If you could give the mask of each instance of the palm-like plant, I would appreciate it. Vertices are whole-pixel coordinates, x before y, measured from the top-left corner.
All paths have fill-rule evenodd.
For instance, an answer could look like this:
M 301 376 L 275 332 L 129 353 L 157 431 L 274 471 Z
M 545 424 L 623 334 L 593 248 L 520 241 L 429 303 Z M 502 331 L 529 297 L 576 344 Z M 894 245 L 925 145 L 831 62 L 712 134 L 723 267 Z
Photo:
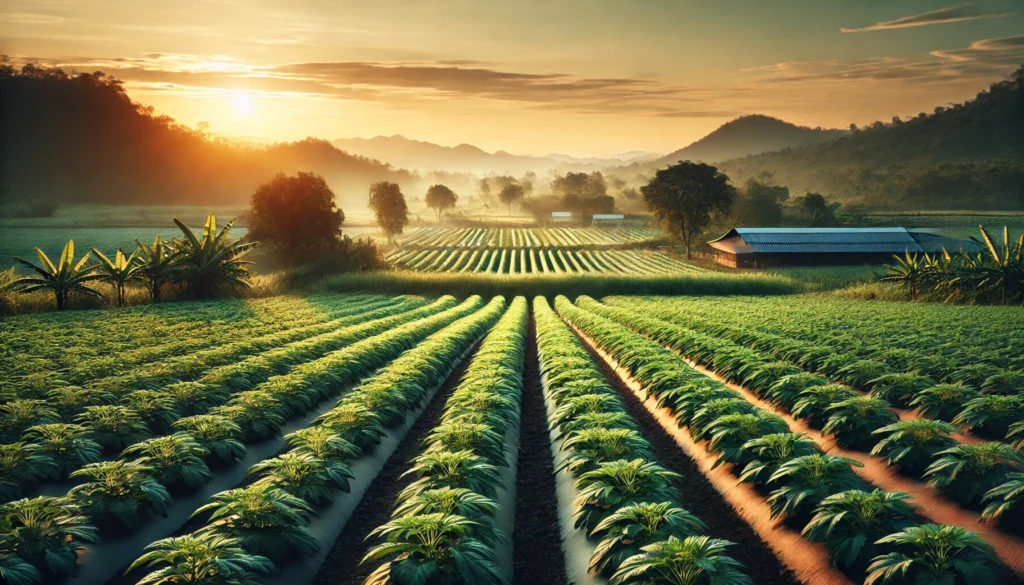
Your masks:
M 51 423 L 31 427 L 25 432 L 24 439 L 38 446 L 41 453 L 51 458 L 57 465 L 59 469 L 59 477 L 65 477 L 73 470 L 83 465 L 99 461 L 101 453 L 101 448 L 99 444 L 89 438 L 89 431 L 85 427 L 73 424 Z
M 922 585 L 968 585 L 995 581 L 990 566 L 996 561 L 992 547 L 979 536 L 961 527 L 931 524 L 911 526 L 877 541 L 877 545 L 892 545 L 908 552 L 892 552 L 875 558 L 868 569 L 865 585 L 911 582 Z
M 188 534 L 183 536 L 162 539 L 147 545 L 144 553 L 128 568 L 129 572 L 143 566 L 162 567 L 139 580 L 139 585 L 183 584 L 188 585 L 258 585 L 261 581 L 256 577 L 256 573 L 269 573 L 275 570 L 273 563 L 265 557 L 250 554 L 241 548 L 238 540 L 215 534 Z
M 1006 436 L 1007 441 L 1011 443 L 1017 450 L 1024 450 L 1024 421 L 1021 421 L 1011 424 Z
M 209 413 L 229 418 L 241 427 L 243 438 L 248 441 L 259 441 L 267 438 L 276 433 L 284 423 L 285 419 L 281 412 L 282 408 L 281 402 L 267 392 L 259 390 L 238 393 L 227 405 L 211 409 Z
M 1006 481 L 992 489 L 985 495 L 984 499 L 988 503 L 982 514 L 982 521 L 997 520 L 1010 515 L 1020 516 L 1024 508 L 1024 473 L 1018 472 L 1009 472 L 1006 477 Z
M 1016 395 L 1020 388 L 1024 388 L 1024 370 L 1005 370 L 994 374 L 986 378 L 981 385 L 981 392 L 987 395 Z
M 791 517 L 800 517 L 812 511 L 826 498 L 839 492 L 863 488 L 865 484 L 852 470 L 852 466 L 863 467 L 861 463 L 851 459 L 823 454 L 813 454 L 794 458 L 781 464 L 768 481 L 768 485 L 779 485 L 768 497 L 772 518 L 783 515 Z
M 872 449 L 871 454 L 883 457 L 889 465 L 900 465 L 902 469 L 916 476 L 922 474 L 933 459 L 935 454 L 956 444 L 950 434 L 956 431 L 956 427 L 949 423 L 943 421 L 927 419 L 917 419 L 897 422 L 873 431 L 881 438 Z
M 380 416 L 365 406 L 346 401 L 316 419 L 318 425 L 329 430 L 342 439 L 356 446 L 361 452 L 365 452 L 373 448 L 385 434 Z
M 83 413 L 76 417 L 75 422 L 91 430 L 91 438 L 105 448 L 110 450 L 121 449 L 144 438 L 149 435 L 149 430 L 138 413 L 127 407 L 115 405 L 99 405 L 86 407 Z
M 977 284 L 979 289 L 995 292 L 1002 304 L 1019 299 L 1024 293 L 1024 233 L 1015 244 L 1010 239 L 1008 226 L 1004 226 L 1002 247 L 996 244 L 983 226 L 979 225 L 980 231 L 990 256 L 989 261 L 982 266 Z
M 171 396 L 159 391 L 151 390 L 137 390 L 127 394 L 121 402 L 122 405 L 128 407 L 140 417 L 149 430 L 155 434 L 160 434 L 165 432 L 169 429 L 171 424 L 181 417 L 175 407 L 175 402 Z
M 160 303 L 162 290 L 165 285 L 175 282 L 178 278 L 180 271 L 178 262 L 180 255 L 175 248 L 162 240 L 161 235 L 156 235 L 153 245 L 148 245 L 136 240 L 138 246 L 136 263 L 139 269 L 139 275 L 147 281 L 152 301 Z
M 731 542 L 702 536 L 690 536 L 681 540 L 673 535 L 666 540 L 642 547 L 642 552 L 625 560 L 609 581 L 609 585 L 749 585 L 752 581 L 742 570 L 742 564 L 724 553 Z
M 292 451 L 260 462 L 250 469 L 249 474 L 260 474 L 264 476 L 256 483 L 266 483 L 280 488 L 312 504 L 316 504 L 333 499 L 333 489 L 340 489 L 345 492 L 349 491 L 349 479 L 354 477 L 346 464 L 340 460 L 326 461 L 309 454 Z
M 461 451 L 466 450 L 483 457 L 493 465 L 506 465 L 504 454 L 504 438 L 489 425 L 480 423 L 460 422 L 445 422 L 435 427 L 424 441 L 431 450 Z
M 885 400 L 862 396 L 858 396 L 829 405 L 826 409 L 830 414 L 822 432 L 834 436 L 840 446 L 851 449 L 865 450 L 873 446 L 877 439 L 873 432 L 878 429 L 897 422 L 898 418 Z
M 247 450 L 238 438 L 241 436 L 241 428 L 229 418 L 222 416 L 207 414 L 181 418 L 172 425 L 174 428 L 188 433 L 204 452 L 205 456 L 224 463 L 243 458 Z
M 31 400 L 12 400 L 0 405 L 0 441 L 5 442 L 14 441 L 21 437 L 22 433 L 30 427 L 42 424 L 55 423 L 61 421 L 58 413 L 43 400 L 29 399 Z
M 908 407 L 917 394 L 927 388 L 934 386 L 935 381 L 928 377 L 915 373 L 890 373 L 878 377 L 868 382 L 872 397 L 885 400 L 898 407 Z
M 83 411 L 85 407 L 111 401 L 110 395 L 97 389 L 89 389 L 72 386 L 66 386 L 48 391 L 46 397 L 47 406 L 57 413 L 58 417 L 54 422 L 58 422 L 62 420 L 72 420 Z
M 98 268 L 100 275 L 100 280 L 107 282 L 113 286 L 116 292 L 117 306 L 123 306 L 125 302 L 125 291 L 128 283 L 139 279 L 141 268 L 135 261 L 138 250 L 134 251 L 130 256 L 126 256 L 122 249 L 118 249 L 112 260 L 93 247 L 92 252 L 100 261 Z
M 164 514 L 172 499 L 166 489 L 154 477 L 154 469 L 139 461 L 117 461 L 91 463 L 69 474 L 71 478 L 84 477 L 92 480 L 74 487 L 68 493 L 89 516 L 95 524 L 119 524 L 131 528 L 148 511 Z
M 934 461 L 925 472 L 929 485 L 948 491 L 960 502 L 968 505 L 978 503 L 987 492 L 1003 482 L 1009 473 L 1024 465 L 1024 457 L 1007 444 L 996 442 L 988 442 L 979 444 L 958 444 L 937 453 Z
M 77 555 L 83 544 L 99 541 L 97 530 L 88 524 L 88 519 L 82 515 L 78 507 L 69 499 L 43 496 L 31 499 L 22 499 L 0 506 L 0 547 L 5 552 L 17 557 L 43 574 L 54 575 L 73 575 L 76 569 Z
M 429 583 L 433 585 L 501 585 L 508 582 L 499 567 L 493 549 L 470 536 L 477 523 L 461 516 L 436 513 L 395 519 L 375 529 L 371 534 L 382 538 L 386 541 L 370 549 L 362 561 L 387 559 L 365 580 L 364 585 L 417 585 Z
M 963 410 L 953 419 L 953 423 L 965 427 L 969 430 L 975 430 L 980 434 L 995 439 L 1003 439 L 1009 430 L 1011 424 L 1024 420 L 1024 395 L 986 395 L 972 399 L 965 404 Z
M 251 554 L 260 554 L 276 562 L 285 559 L 294 554 L 312 555 L 320 548 L 316 539 L 306 526 L 311 508 L 304 500 L 272 485 L 264 483 L 243 488 L 229 490 L 213 495 L 209 503 L 196 510 L 193 516 L 211 512 L 211 523 L 199 530 L 199 534 L 214 533 L 238 540 L 240 545 Z
M 740 477 L 741 481 L 764 485 L 775 472 L 781 464 L 793 458 L 820 453 L 820 450 L 814 440 L 801 433 L 782 432 L 769 434 L 750 440 L 744 445 L 744 449 L 756 457 L 745 466 Z
M 745 447 L 749 441 L 770 434 L 789 432 L 788 424 L 780 417 L 762 410 L 756 410 L 752 413 L 723 415 L 708 428 L 711 438 L 707 452 L 720 455 L 712 467 L 725 463 L 731 463 L 738 466 L 744 465 L 752 460 L 755 455 Z
M 708 437 L 713 426 L 722 416 L 737 414 L 751 414 L 757 410 L 752 404 L 741 398 L 721 398 L 710 400 L 695 412 L 690 424 L 690 430 L 694 440 L 700 441 Z
M 880 279 L 884 282 L 893 282 L 908 290 L 911 302 L 917 302 L 922 283 L 926 280 L 928 260 L 928 255 L 919 256 L 906 251 L 904 258 L 894 254 L 894 264 L 885 266 L 886 274 Z
M 59 467 L 52 458 L 42 452 L 38 445 L 27 443 L 20 442 L 0 445 L 0 500 L 7 501 L 20 497 L 23 489 L 33 486 L 46 479 L 59 476 Z
M 967 402 L 979 396 L 978 391 L 972 387 L 958 382 L 954 384 L 940 384 L 919 391 L 910 402 L 910 406 L 917 408 L 922 415 L 934 419 L 951 422 Z
M 651 458 L 649 443 L 637 431 L 630 429 L 612 429 L 597 427 L 574 431 L 566 437 L 561 448 L 569 453 L 558 471 L 569 470 L 575 477 L 596 469 L 603 463 L 625 459 Z
M 774 383 L 768 390 L 766 396 L 771 402 L 791 411 L 800 397 L 800 393 L 811 386 L 822 386 L 829 383 L 827 378 L 819 375 L 808 373 L 800 373 L 785 376 Z
M 175 434 L 149 439 L 132 445 L 124 450 L 123 455 L 137 455 L 143 464 L 152 467 L 160 483 L 169 488 L 182 487 L 192 489 L 212 479 L 212 474 L 203 459 L 205 452 L 189 433 L 180 432 Z
M 409 498 L 400 501 L 393 514 L 394 518 L 440 513 L 447 515 L 453 514 L 475 520 L 492 516 L 497 512 L 498 506 L 495 500 L 483 496 L 464 488 L 455 488 L 446 487 L 420 492 Z
M 19 557 L 5 551 L 0 551 L 0 580 L 11 585 L 36 585 L 42 582 L 43 576 L 39 570 Z
M 342 438 L 331 430 L 322 426 L 312 426 L 286 435 L 285 439 L 289 446 L 298 452 L 306 453 L 327 461 L 355 459 L 363 453 L 358 447 Z
M 69 240 L 64 249 L 58 263 L 54 264 L 41 249 L 35 248 L 40 264 L 40 266 L 17 257 L 13 259 L 33 270 L 38 276 L 21 278 L 7 285 L 12 289 L 24 293 L 43 291 L 50 291 L 54 294 L 57 310 L 63 310 L 72 293 L 102 298 L 102 293 L 85 285 L 101 278 L 96 272 L 97 265 L 85 266 L 90 257 L 88 253 L 76 263 L 74 259 L 75 252 L 73 240 Z
M 595 470 L 583 474 L 576 480 L 575 485 L 580 492 L 575 502 L 575 528 L 585 527 L 589 533 L 605 518 L 621 506 L 646 501 L 673 501 L 677 499 L 677 492 L 670 484 L 680 476 L 655 463 L 639 459 L 629 461 L 621 460 L 602 464 Z
M 874 544 L 877 540 L 914 524 L 915 512 L 913 506 L 906 501 L 912 497 L 902 492 L 893 493 L 876 489 L 870 492 L 855 490 L 841 492 L 825 498 L 818 506 L 813 517 L 803 530 L 803 534 L 811 541 L 826 543 L 830 554 L 836 563 L 848 568 L 864 566 L 878 554 Z
M 857 397 L 857 393 L 850 388 L 839 384 L 829 384 L 818 386 L 812 386 L 802 391 L 799 398 L 792 409 L 792 413 L 795 418 L 807 420 L 809 425 L 818 428 L 822 427 L 830 414 L 827 408 L 833 404 Z
M 645 502 L 621 507 L 597 525 L 590 536 L 601 539 L 591 558 L 589 568 L 591 572 L 602 573 L 613 572 L 628 558 L 641 553 L 644 546 L 666 539 L 671 536 L 682 537 L 696 535 L 705 531 L 706 527 L 702 521 L 685 510 L 669 502 L 654 503 Z
M 246 243 L 229 239 L 228 235 L 236 220 L 231 220 L 218 233 L 215 214 L 210 213 L 204 226 L 201 238 L 175 217 L 174 221 L 184 235 L 183 240 L 176 240 L 177 249 L 179 253 L 183 279 L 188 282 L 193 295 L 202 298 L 212 295 L 217 288 L 228 284 L 248 288 L 249 262 L 240 259 L 257 246 L 256 242 Z
M 402 492 L 399 499 L 404 499 L 422 491 L 446 487 L 465 488 L 488 497 L 494 497 L 499 479 L 498 469 L 483 458 L 467 450 L 455 451 L 440 450 L 425 452 L 413 460 L 414 465 L 402 475 L 410 475 L 420 477 Z

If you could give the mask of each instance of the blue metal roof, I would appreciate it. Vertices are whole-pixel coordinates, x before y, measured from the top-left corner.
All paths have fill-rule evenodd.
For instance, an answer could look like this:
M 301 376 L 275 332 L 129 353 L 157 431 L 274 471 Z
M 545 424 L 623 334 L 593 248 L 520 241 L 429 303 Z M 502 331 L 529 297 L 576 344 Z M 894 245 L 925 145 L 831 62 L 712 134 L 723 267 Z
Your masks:
M 715 248 L 735 253 L 885 253 L 924 252 L 923 248 L 910 232 L 903 228 L 736 228 L 720 238 L 709 243 Z

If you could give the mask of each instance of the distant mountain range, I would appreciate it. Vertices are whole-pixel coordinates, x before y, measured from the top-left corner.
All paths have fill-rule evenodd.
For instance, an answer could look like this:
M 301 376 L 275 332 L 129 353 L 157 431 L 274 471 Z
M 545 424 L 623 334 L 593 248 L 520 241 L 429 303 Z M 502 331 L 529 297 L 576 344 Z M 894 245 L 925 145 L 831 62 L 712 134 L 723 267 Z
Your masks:
M 683 148 L 655 160 L 656 166 L 666 166 L 684 160 L 690 160 L 711 163 L 768 152 L 834 140 L 849 133 L 845 130 L 801 127 L 775 118 L 763 115 L 747 115 L 728 122 L 701 139 Z
M 596 169 L 607 166 L 629 164 L 633 162 L 655 158 L 656 154 L 639 151 L 633 151 L 609 158 L 582 158 L 555 153 L 542 156 L 516 155 L 500 149 L 492 153 L 466 143 L 451 147 L 407 138 L 399 135 L 368 138 L 346 138 L 334 140 L 333 145 L 349 153 L 389 163 L 395 167 L 424 171 L 437 170 L 486 174 L 490 172 L 520 174 L 529 171 L 541 172 L 551 169 Z

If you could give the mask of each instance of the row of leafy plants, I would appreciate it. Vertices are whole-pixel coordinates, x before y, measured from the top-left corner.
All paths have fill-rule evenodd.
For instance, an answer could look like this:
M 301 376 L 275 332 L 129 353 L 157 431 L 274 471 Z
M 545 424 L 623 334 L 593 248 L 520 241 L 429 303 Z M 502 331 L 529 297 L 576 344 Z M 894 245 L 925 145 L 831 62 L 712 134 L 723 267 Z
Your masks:
M 438 331 L 480 311 L 483 301 L 477 296 L 459 306 L 358 341 L 315 362 L 236 394 L 222 406 L 213 405 L 203 414 L 184 417 L 169 426 L 168 434 L 128 445 L 117 459 L 86 464 L 68 476 L 85 478 L 64 497 L 44 496 L 10 502 L 0 506 L 0 555 L 18 566 L 28 564 L 29 584 L 47 576 L 74 574 L 77 555 L 85 543 L 95 541 L 102 532 L 119 533 L 135 529 L 150 513 L 164 514 L 172 501 L 171 491 L 189 492 L 212 479 L 211 465 L 228 463 L 245 455 L 244 443 L 262 441 L 276 434 L 288 419 L 305 412 L 330 395 L 342 392 Z M 112 445 L 122 445 L 132 440 L 131 425 L 126 424 L 103 435 Z M 318 421 L 343 418 L 346 410 L 351 411 L 355 400 L 348 396 Z M 247 499 L 242 492 L 242 505 L 252 504 L 251 512 L 258 515 L 276 512 L 261 508 L 268 501 Z M 377 411 L 364 404 L 354 410 L 369 413 Z M 286 438 L 291 444 L 300 439 L 301 431 Z M 373 442 L 361 444 L 361 448 L 370 448 Z M 374 437 L 372 429 L 364 436 Z M 216 566 L 216 555 L 209 560 Z
M 475 248 L 490 247 L 533 247 L 540 248 L 612 245 L 634 243 L 655 239 L 662 235 L 656 230 L 645 228 L 590 229 L 584 228 L 522 228 L 518 229 L 504 228 L 424 228 L 411 233 L 404 239 L 403 246 L 427 247 L 471 247 Z
M 714 371 L 730 382 L 741 384 L 760 398 L 772 403 L 834 438 L 840 447 L 870 452 L 907 473 L 925 480 L 933 487 L 945 491 L 963 506 L 976 506 L 987 502 L 982 519 L 997 520 L 1005 514 L 1009 525 L 1024 508 L 1024 494 L 1015 490 L 1024 471 L 1024 457 L 1013 445 L 997 442 L 961 444 L 951 436 L 958 428 L 946 421 L 925 419 L 900 420 L 886 399 L 905 392 L 897 375 L 890 383 L 876 382 L 870 395 L 861 395 L 848 386 L 830 383 L 826 377 L 809 373 L 788 362 L 778 362 L 754 350 L 736 346 L 727 340 L 702 334 L 674 324 L 645 316 L 634 311 L 603 305 L 586 296 L 577 298 L 577 305 L 582 309 L 612 320 Z M 1024 433 L 1020 421 L 1024 416 L 1020 396 L 992 395 L 971 400 L 953 421 L 967 428 L 982 426 L 999 434 L 1020 435 L 1015 447 L 1022 447 Z M 927 408 L 921 408 L 927 414 L 935 414 Z M 1003 400 L 1016 397 L 1016 403 Z M 1017 514 L 1007 514 L 1013 508 Z
M 518 433 L 527 324 L 529 308 L 525 297 L 517 297 L 483 342 L 457 387 L 447 401 L 439 423 L 426 439 L 424 451 L 414 459 L 406 474 L 416 480 L 398 495 L 391 520 L 370 533 L 382 541 L 367 552 L 364 561 L 383 561 L 366 580 L 367 585 L 414 585 L 422 583 L 506 584 L 509 580 L 500 564 L 497 547 L 509 537 L 496 526 L 497 490 L 506 489 L 501 470 L 509 465 L 505 440 L 508 432 Z
M 213 433 L 212 441 L 221 438 L 216 434 L 223 421 L 197 418 L 226 409 L 244 437 L 252 441 L 267 437 L 283 422 L 283 417 L 302 413 L 323 398 L 309 391 L 314 384 L 323 392 L 331 389 L 331 373 L 347 355 L 342 349 L 357 347 L 358 342 L 384 335 L 390 336 L 426 331 L 475 309 L 479 301 L 453 308 L 456 300 L 448 296 L 428 306 L 340 329 L 334 332 L 269 351 L 217 367 L 198 380 L 150 386 L 156 390 L 136 389 L 131 385 L 105 383 L 78 389 L 65 388 L 51 392 L 47 397 L 66 400 L 53 409 L 46 400 L 14 400 L 0 407 L 0 424 L 9 435 L 22 436 L 18 442 L 0 446 L 0 468 L 6 478 L 0 482 L 0 494 L 5 502 L 18 497 L 41 481 L 66 479 L 78 466 L 97 463 L 104 452 L 113 453 L 135 442 L 179 431 Z M 267 408 L 266 417 L 260 412 L 261 404 Z
M 997 244 L 984 227 L 979 226 L 986 249 L 982 252 L 972 254 L 962 250 L 955 255 L 944 249 L 936 255 L 906 253 L 903 257 L 895 255 L 893 264 L 884 266 L 886 273 L 881 280 L 896 283 L 908 291 L 911 301 L 916 301 L 923 295 L 934 295 L 947 302 L 1018 304 L 1024 303 L 1024 232 L 1015 243 L 1011 240 L 1008 227 L 1004 227 L 1002 244 Z
M 823 453 L 809 436 L 791 432 L 784 420 L 744 400 L 737 392 L 687 366 L 676 354 L 612 321 L 573 305 L 567 298 L 559 297 L 555 302 L 559 313 L 607 352 L 643 386 L 647 395 L 675 415 L 677 425 L 688 430 L 695 441 L 706 441 L 707 452 L 717 458 L 716 465 L 730 464 L 730 471 L 765 494 L 773 518 L 785 518 L 788 524 L 801 526 L 807 539 L 825 544 L 834 563 L 852 575 L 863 576 L 865 585 L 910 582 L 976 583 L 994 578 L 995 552 L 981 537 L 960 527 L 921 523 L 909 495 L 873 489 L 851 469 L 860 462 Z
M 36 248 L 39 264 L 15 257 L 15 261 L 34 271 L 33 276 L 16 279 L 7 286 L 22 293 L 52 292 L 58 310 L 64 310 L 72 294 L 104 298 L 101 292 L 89 285 L 94 282 L 107 282 L 115 289 L 117 306 L 124 305 L 127 286 L 133 283 L 145 283 L 153 302 L 160 302 L 162 289 L 169 284 L 184 283 L 192 295 L 198 298 L 209 298 L 225 287 L 249 287 L 249 262 L 241 259 L 259 244 L 229 239 L 228 235 L 235 221 L 230 221 L 218 232 L 215 215 L 210 213 L 200 237 L 176 218 L 174 222 L 182 232 L 183 238 L 164 241 L 158 235 L 151 246 L 137 241 L 137 249 L 127 256 L 120 248 L 112 259 L 93 248 L 99 262 L 90 264 L 90 253 L 76 260 L 74 241 L 69 240 L 55 265 L 41 249 Z
M 575 478 L 574 527 L 596 542 L 589 568 L 592 573 L 609 577 L 611 585 L 646 584 L 673 585 L 696 585 L 702 583 L 741 585 L 751 582 L 739 563 L 726 553 L 732 543 L 704 535 L 705 524 L 680 505 L 680 496 L 672 484 L 679 476 L 660 465 L 623 403 L 596 366 L 586 349 L 541 296 L 533 301 L 544 390 L 554 410 L 549 410 L 549 426 L 558 433 L 557 448 L 566 455 L 558 472 L 568 472 Z
M 215 494 L 209 503 L 196 510 L 193 516 L 208 517 L 205 526 L 186 536 L 166 538 L 146 546 L 146 552 L 133 563 L 132 568 L 146 566 L 156 569 L 142 583 L 180 581 L 200 585 L 215 585 L 227 578 L 239 582 L 253 582 L 255 574 L 274 570 L 277 565 L 318 552 L 321 544 L 308 528 L 311 516 L 334 499 L 337 492 L 349 492 L 352 461 L 371 454 L 383 436 L 400 425 L 440 387 L 461 360 L 502 315 L 506 302 L 500 297 L 494 299 L 471 314 L 454 321 L 432 335 L 407 345 L 399 339 L 374 345 L 406 352 L 345 395 L 334 408 L 319 416 L 313 425 L 286 437 L 291 448 L 280 456 L 255 464 L 249 472 L 253 479 L 249 485 Z M 365 368 L 350 359 L 350 367 L 369 373 L 384 365 L 375 360 Z M 194 578 L 198 571 L 206 572 L 206 579 Z
M 239 327 L 211 328 L 200 335 L 189 334 L 161 337 L 163 343 L 149 345 L 135 350 L 111 351 L 98 342 L 102 350 L 100 355 L 73 362 L 65 368 L 59 368 L 49 360 L 40 357 L 41 362 L 51 366 L 44 369 L 28 364 L 25 369 L 0 377 L 5 393 L 17 394 L 23 397 L 42 397 L 47 391 L 67 386 L 118 387 L 112 380 L 133 380 L 137 389 L 173 379 L 183 381 L 197 378 L 205 369 L 243 359 L 248 356 L 309 338 L 331 333 L 352 325 L 390 315 L 424 304 L 413 299 L 396 297 L 359 298 L 349 299 L 342 297 L 327 303 L 322 309 L 287 314 L 267 324 L 250 321 L 241 323 Z M 88 330 L 78 332 L 88 340 L 93 337 Z M 325 313 L 324 308 L 332 309 L 329 315 Z M 148 329 L 138 329 L 139 335 Z M 77 354 L 79 350 L 68 348 Z
M 768 388 L 784 376 L 797 376 L 777 391 L 787 395 L 768 398 L 793 412 L 802 392 L 811 386 L 829 386 L 813 392 L 830 392 L 834 401 L 858 398 L 853 389 L 867 391 L 875 402 L 860 401 L 854 404 L 876 413 L 874 428 L 864 430 L 868 433 L 892 418 L 886 412 L 890 404 L 899 408 L 915 408 L 924 416 L 993 439 L 1016 441 L 1024 437 L 1024 370 L 981 364 L 968 364 L 953 368 L 930 368 L 911 351 L 899 347 L 875 348 L 858 352 L 835 350 L 830 346 L 723 323 L 713 322 L 684 310 L 675 309 L 668 303 L 639 300 L 630 306 L 641 305 L 653 317 L 644 319 L 644 329 L 701 364 L 709 366 L 736 382 L 750 385 L 754 391 L 767 398 Z M 624 316 L 628 312 L 622 299 L 615 299 L 605 310 Z M 832 402 L 824 397 L 816 405 L 805 403 L 799 410 L 817 412 Z M 854 438 L 850 443 L 870 447 L 871 435 Z M 596 308 L 606 307 L 588 299 L 588 306 Z M 819 414 L 811 420 L 830 416 Z M 667 326 L 671 331 L 657 333 Z M 932 428 L 944 427 L 936 423 Z

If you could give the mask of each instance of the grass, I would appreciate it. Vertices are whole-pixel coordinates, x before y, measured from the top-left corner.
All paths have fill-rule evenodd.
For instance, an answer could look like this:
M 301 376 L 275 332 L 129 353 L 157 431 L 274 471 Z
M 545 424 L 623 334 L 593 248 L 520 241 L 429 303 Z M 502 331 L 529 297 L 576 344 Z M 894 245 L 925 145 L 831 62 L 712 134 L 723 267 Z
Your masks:
M 766 274 L 733 275 L 714 273 L 700 273 L 663 276 L 640 276 L 605 274 L 543 274 L 515 275 L 448 273 L 425 273 L 406 271 L 348 274 L 327 277 L 321 282 L 326 289 L 339 292 L 368 291 L 379 293 L 410 293 L 433 295 L 450 294 L 462 298 L 476 294 L 486 297 L 500 295 L 510 298 L 521 295 L 530 297 L 587 294 L 595 297 L 620 294 L 683 295 L 770 295 L 793 294 L 803 291 L 798 282 L 782 276 Z
M 826 291 L 844 288 L 856 285 L 875 283 L 877 279 L 876 275 L 884 274 L 884 268 L 880 266 L 861 265 L 859 266 L 844 266 L 782 267 L 765 270 L 764 273 L 788 278 L 803 283 L 807 291 Z

